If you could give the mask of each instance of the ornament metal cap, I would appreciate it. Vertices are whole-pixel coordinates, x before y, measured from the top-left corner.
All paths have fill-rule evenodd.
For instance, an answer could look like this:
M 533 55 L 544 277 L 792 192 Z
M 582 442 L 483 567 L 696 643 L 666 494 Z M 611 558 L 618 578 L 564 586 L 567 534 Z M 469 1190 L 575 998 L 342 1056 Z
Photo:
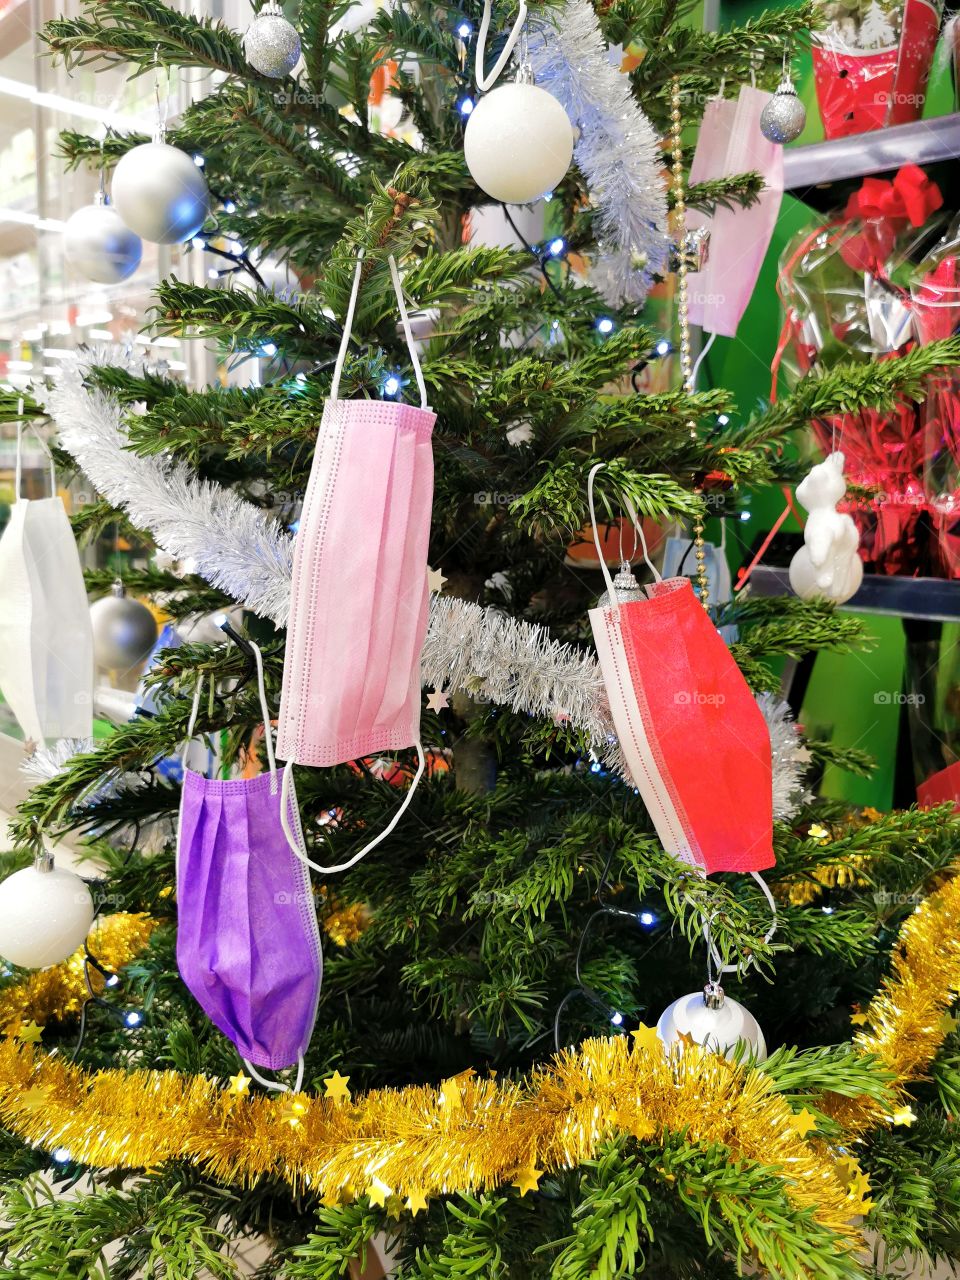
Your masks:
M 53 871 L 55 864 L 53 852 L 45 846 L 35 855 L 33 866 L 35 871 L 43 873 L 49 873 Z
M 111 585 L 111 595 L 116 598 L 125 598 L 126 594 L 126 590 L 123 582 L 121 578 L 117 577 Z
M 704 986 L 703 993 L 704 1004 L 709 1008 L 714 1010 L 722 1008 L 725 1002 L 725 995 L 721 986 L 716 982 L 710 981 Z

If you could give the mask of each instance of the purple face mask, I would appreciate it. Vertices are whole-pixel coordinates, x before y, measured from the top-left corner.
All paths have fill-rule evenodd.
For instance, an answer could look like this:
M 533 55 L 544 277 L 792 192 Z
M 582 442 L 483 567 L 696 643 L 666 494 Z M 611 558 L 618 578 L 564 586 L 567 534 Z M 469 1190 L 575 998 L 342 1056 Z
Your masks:
M 177 846 L 178 966 L 184 982 L 213 1024 L 234 1043 L 253 1077 L 270 1088 L 287 1088 L 260 1077 L 255 1067 L 277 1070 L 299 1062 L 296 1090 L 302 1082 L 303 1054 L 313 1032 L 322 975 L 320 936 L 308 871 L 290 849 L 281 819 L 281 787 L 275 759 L 259 649 L 252 644 L 257 666 L 269 771 L 250 779 L 212 780 L 185 767 Z M 187 740 L 193 736 L 203 677 L 196 688 Z M 299 826 L 296 796 L 288 795 L 289 821 Z

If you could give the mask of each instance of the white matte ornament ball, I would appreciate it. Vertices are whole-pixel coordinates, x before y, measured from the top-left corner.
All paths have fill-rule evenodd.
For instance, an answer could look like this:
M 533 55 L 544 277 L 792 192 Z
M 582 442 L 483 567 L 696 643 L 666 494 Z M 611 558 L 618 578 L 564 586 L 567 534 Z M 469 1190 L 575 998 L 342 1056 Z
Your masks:
M 0 955 L 9 963 L 26 968 L 36 969 L 63 962 L 82 945 L 91 927 L 94 915 L 94 905 L 85 881 L 72 872 L 55 867 L 45 871 L 32 866 L 16 872 L 0 883 Z
M 270 2 L 265 5 L 248 28 L 243 38 L 244 52 L 247 60 L 256 71 L 271 78 L 283 78 L 290 74 L 299 61 L 301 54 L 301 42 L 297 29 L 285 18 L 279 4 Z
M 570 120 L 560 102 L 544 89 L 529 83 L 514 82 L 500 85 L 480 99 L 469 116 L 464 137 L 464 155 L 468 169 L 477 185 L 493 199 L 513 204 L 528 203 L 549 192 L 562 180 L 570 165 L 573 153 L 573 131 Z
M 90 616 L 93 633 L 95 659 L 98 667 L 108 670 L 128 671 L 146 658 L 155 644 L 158 634 L 157 624 L 152 613 L 144 605 L 125 594 L 122 584 L 115 582 L 111 594 L 96 601 L 90 606 Z
M 196 235 L 203 225 L 210 208 L 209 195 L 204 177 L 190 155 L 163 142 L 156 141 L 134 147 L 121 158 L 116 167 L 112 183 L 113 204 L 125 224 L 145 240 L 165 244 L 182 243 Z
M 142 258 L 142 243 L 139 237 L 127 227 L 115 209 L 105 203 L 98 202 L 78 209 L 69 218 L 64 229 L 64 249 L 68 264 L 87 279 L 106 284 L 117 283 L 129 277 L 136 269 Z
M 763 108 L 760 118 L 760 131 L 769 142 L 781 144 L 793 141 L 802 133 L 806 123 L 806 110 L 796 93 L 792 81 L 785 77 L 768 103 Z
M 734 1058 L 738 1051 L 738 1045 L 743 1044 L 759 1062 L 765 1060 L 767 1055 L 765 1039 L 757 1021 L 747 1009 L 736 1001 L 724 995 L 721 989 L 714 984 L 700 991 L 683 996 L 668 1006 L 657 1023 L 657 1032 L 666 1047 L 681 1043 L 680 1035 L 689 1035 L 696 1044 L 728 1058 Z

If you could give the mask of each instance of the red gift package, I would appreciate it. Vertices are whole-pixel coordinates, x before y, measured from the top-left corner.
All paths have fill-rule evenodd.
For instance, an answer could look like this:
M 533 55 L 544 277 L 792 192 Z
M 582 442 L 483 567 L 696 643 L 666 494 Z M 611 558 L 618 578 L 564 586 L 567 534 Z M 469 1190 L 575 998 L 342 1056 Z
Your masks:
M 939 30 L 943 4 L 922 0 L 889 3 L 881 0 L 833 0 L 822 7 L 829 20 L 826 29 L 814 34 L 812 53 L 818 104 L 826 138 L 838 138 L 919 119 L 922 114 L 927 83 Z

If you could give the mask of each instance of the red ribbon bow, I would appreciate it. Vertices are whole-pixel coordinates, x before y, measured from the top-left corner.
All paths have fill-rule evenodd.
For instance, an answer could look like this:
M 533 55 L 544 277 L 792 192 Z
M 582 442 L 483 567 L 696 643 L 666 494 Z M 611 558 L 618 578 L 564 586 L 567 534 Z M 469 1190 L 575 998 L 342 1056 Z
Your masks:
M 877 276 L 883 275 L 884 265 L 892 250 L 897 236 L 907 224 L 919 228 L 943 203 L 943 196 L 938 186 L 917 165 L 907 164 L 898 171 L 892 181 L 870 177 L 866 178 L 859 189 L 850 196 L 843 217 L 844 221 L 859 219 L 865 224 L 861 232 L 847 240 L 840 250 L 843 260 L 853 269 Z

